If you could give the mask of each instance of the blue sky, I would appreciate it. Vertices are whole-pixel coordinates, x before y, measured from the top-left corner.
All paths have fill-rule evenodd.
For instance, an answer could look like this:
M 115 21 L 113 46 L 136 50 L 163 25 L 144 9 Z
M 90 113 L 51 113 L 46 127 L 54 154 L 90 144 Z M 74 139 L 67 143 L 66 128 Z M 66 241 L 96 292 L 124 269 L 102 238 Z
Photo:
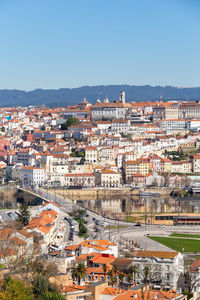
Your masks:
M 188 0 L 0 0 L 0 89 L 22 89 L 29 90 L 37 88 L 46 88 L 77 87 L 85 85 L 118 84 L 145 85 L 143 84 L 183 86 L 187 87 L 200 86 L 200 0 Z

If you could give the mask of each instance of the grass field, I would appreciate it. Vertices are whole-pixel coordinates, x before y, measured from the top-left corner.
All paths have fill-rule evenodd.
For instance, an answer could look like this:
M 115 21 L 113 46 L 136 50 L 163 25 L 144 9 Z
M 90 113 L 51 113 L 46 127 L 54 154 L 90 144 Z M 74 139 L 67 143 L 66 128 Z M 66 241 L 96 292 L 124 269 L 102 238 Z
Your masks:
M 173 233 L 169 236 L 178 237 L 185 237 L 196 238 L 200 238 L 200 235 L 196 234 L 187 234 L 177 233 Z
M 183 239 L 179 238 L 179 239 L 174 238 L 160 237 L 149 236 L 149 238 L 166 246 L 176 251 L 181 252 L 200 252 L 200 240 L 190 239 Z M 183 249 L 184 247 L 184 251 Z

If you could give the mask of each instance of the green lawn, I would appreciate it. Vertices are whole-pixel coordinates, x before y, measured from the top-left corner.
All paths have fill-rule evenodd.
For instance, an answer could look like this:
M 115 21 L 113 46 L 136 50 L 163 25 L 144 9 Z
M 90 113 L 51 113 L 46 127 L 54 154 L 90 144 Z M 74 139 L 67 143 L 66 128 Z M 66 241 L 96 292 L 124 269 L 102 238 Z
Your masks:
M 179 239 L 174 238 L 160 237 L 150 236 L 149 238 L 166 246 L 176 251 L 180 252 L 200 252 L 200 240 L 188 239 L 183 239 L 179 238 Z M 184 247 L 184 251 L 183 250 Z
M 185 237 L 196 238 L 200 238 L 200 235 L 196 234 L 187 234 L 177 233 L 173 233 L 169 236 L 180 237 Z

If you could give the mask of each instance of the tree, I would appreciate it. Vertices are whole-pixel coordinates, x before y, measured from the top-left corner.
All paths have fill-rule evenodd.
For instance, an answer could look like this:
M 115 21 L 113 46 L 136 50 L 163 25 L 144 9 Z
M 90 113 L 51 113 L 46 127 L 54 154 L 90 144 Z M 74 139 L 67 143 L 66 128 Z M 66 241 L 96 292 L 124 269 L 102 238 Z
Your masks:
M 43 300 L 66 300 L 66 298 L 61 295 L 62 294 L 50 292 L 46 292 L 38 299 Z
M 85 153 L 83 151 L 79 151 L 77 154 L 78 157 L 80 157 L 84 158 L 85 157 Z
M 67 130 L 70 126 L 77 125 L 79 122 L 79 120 L 75 118 L 72 117 L 68 119 L 67 118 L 66 122 L 64 122 L 61 126 L 61 130 Z
M 0 299 L 3 300 L 33 300 L 34 298 L 34 296 L 32 290 L 26 286 L 23 282 L 16 278 L 8 277 L 5 281 L 1 292 L 0 293 Z
M 161 282 L 162 280 L 160 272 L 151 272 L 152 268 L 151 270 L 151 265 L 146 265 L 145 267 L 144 265 L 143 271 L 141 275 L 142 276 L 142 280 L 145 285 L 149 285 L 150 283 L 157 282 Z
M 86 275 L 86 267 L 84 263 L 78 263 L 78 265 L 74 268 L 71 270 L 72 278 L 72 279 L 77 281 L 80 286 L 81 280 L 81 279 L 85 277 Z
M 31 269 L 33 276 L 41 275 L 46 277 L 47 278 L 51 277 L 52 276 L 56 273 L 57 273 L 58 269 L 56 263 L 48 261 L 44 261 L 46 260 L 39 258 L 41 257 L 37 257 L 37 258 L 30 262 L 31 268 Z
M 105 264 L 103 264 L 102 267 L 104 274 L 104 279 L 105 281 L 105 276 L 107 272 L 107 265 Z
M 124 279 L 125 276 L 124 273 L 120 273 L 119 276 L 120 285 L 122 288 L 122 286 Z
M 144 284 L 149 284 L 150 282 L 150 267 L 149 266 L 145 266 L 143 272 L 143 278 Z
M 86 157 L 82 157 L 80 161 L 80 165 L 84 165 L 85 161 L 86 161 L 85 158 Z
M 131 267 L 131 270 L 133 274 L 134 286 L 136 283 L 136 275 L 138 271 L 138 269 L 136 265 L 135 265 Z
M 79 235 L 83 235 L 87 234 L 87 229 L 82 223 L 81 221 L 79 224 Z
M 131 286 L 133 283 L 133 273 L 131 272 L 132 273 L 128 273 L 128 280 Z
M 192 273 L 188 271 L 184 275 L 184 290 L 189 293 L 192 293 L 193 290 L 196 285 L 199 286 L 200 280 L 199 275 L 198 277 L 198 273 L 196 274 L 197 273 Z
M 50 297 L 52 295 L 58 295 L 60 294 L 58 289 L 56 285 L 51 283 L 47 277 L 43 275 L 39 275 L 35 277 L 34 278 L 32 283 L 33 287 L 33 292 L 35 297 L 40 299 L 43 300 L 50 299 L 54 299 L 52 298 L 47 298 Z
M 76 153 L 75 152 L 71 152 L 70 155 L 72 157 L 76 157 Z
M 113 268 L 113 272 L 115 275 L 116 283 L 117 281 L 117 277 L 118 267 L 115 265 L 114 264 L 112 270 Z
M 23 226 L 25 226 L 29 224 L 30 216 L 30 211 L 29 211 L 27 203 L 24 200 L 19 210 L 18 218 L 19 222 L 21 222 Z
M 108 274 L 108 275 L 110 279 L 109 278 L 110 283 L 112 286 L 113 288 L 113 284 L 114 285 L 116 281 L 115 282 L 115 277 L 113 275 L 113 269 L 110 269 L 107 274 Z

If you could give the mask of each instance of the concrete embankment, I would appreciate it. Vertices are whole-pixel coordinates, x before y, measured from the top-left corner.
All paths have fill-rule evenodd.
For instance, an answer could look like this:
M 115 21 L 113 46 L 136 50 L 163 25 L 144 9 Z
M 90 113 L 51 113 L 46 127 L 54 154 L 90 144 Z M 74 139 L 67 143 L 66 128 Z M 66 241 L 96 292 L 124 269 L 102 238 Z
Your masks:
M 53 189 L 51 190 L 57 193 L 70 199 L 79 198 L 83 199 L 82 200 L 90 198 L 91 199 L 97 199 L 106 196 L 119 196 L 117 195 L 124 196 L 138 196 L 141 192 L 142 191 L 138 189 L 124 188 L 113 188 L 109 189 L 103 188 L 98 188 L 88 189 L 90 188 L 84 189 L 64 189 L 60 188 L 62 189 Z M 159 193 L 162 195 L 168 195 L 172 191 L 168 189 L 158 189 L 154 188 L 156 189 L 145 189 L 145 192 L 154 193 Z

